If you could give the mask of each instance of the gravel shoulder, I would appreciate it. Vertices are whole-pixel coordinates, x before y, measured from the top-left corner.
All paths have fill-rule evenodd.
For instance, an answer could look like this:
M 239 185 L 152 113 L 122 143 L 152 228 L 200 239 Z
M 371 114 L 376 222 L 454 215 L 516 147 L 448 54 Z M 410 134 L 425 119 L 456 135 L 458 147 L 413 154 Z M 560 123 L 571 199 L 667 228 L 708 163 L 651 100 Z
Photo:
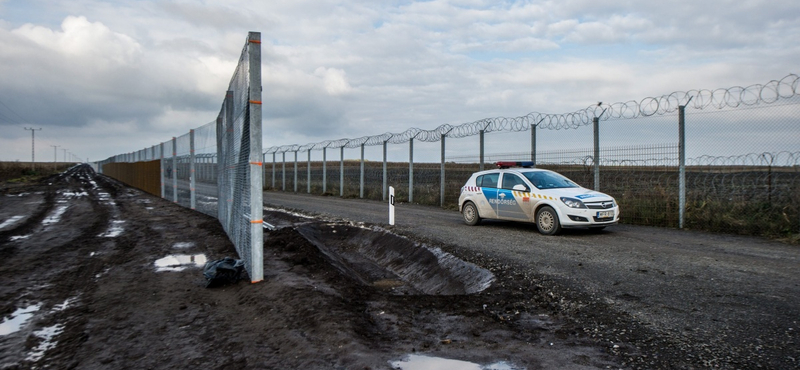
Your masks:
M 533 225 L 508 222 L 485 222 L 475 228 L 464 225 L 458 212 L 410 204 L 397 204 L 395 233 L 421 238 L 475 264 L 533 276 L 560 298 L 558 311 L 576 324 L 587 335 L 601 341 L 619 355 L 630 360 L 633 366 L 649 367 L 800 368 L 800 325 L 800 248 L 765 239 L 680 230 L 622 225 L 611 227 L 600 233 L 580 230 L 567 230 L 562 236 L 546 237 L 538 234 Z M 265 203 L 270 207 L 290 209 L 321 216 L 385 225 L 388 221 L 388 206 L 382 202 L 279 192 L 264 192 Z

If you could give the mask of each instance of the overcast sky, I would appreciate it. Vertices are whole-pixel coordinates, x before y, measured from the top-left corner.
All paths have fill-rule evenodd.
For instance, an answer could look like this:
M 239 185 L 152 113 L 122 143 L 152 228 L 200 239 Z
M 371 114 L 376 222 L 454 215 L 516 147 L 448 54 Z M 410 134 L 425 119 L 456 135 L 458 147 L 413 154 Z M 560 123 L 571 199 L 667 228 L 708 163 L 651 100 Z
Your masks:
M 214 120 L 249 30 L 262 32 L 265 147 L 405 131 L 410 126 L 429 130 L 446 123 L 454 125 L 490 117 L 516 117 L 532 112 L 569 113 L 597 103 L 636 100 L 678 91 L 752 85 L 800 72 L 800 2 L 793 0 L 620 1 L 584 0 L 536 1 L 463 0 L 403 1 L 249 1 L 227 0 L 183 1 L 0 0 L 0 160 L 30 160 L 31 132 L 24 127 L 43 128 L 36 132 L 36 160 L 52 161 L 55 144 L 75 155 L 92 161 L 148 147 Z

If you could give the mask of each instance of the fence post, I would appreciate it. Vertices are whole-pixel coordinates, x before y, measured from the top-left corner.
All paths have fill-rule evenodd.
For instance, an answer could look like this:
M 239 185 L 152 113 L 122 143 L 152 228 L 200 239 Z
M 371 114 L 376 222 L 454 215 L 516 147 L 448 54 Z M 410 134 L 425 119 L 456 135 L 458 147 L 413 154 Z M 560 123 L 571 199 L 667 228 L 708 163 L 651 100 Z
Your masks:
M 685 177 L 685 106 L 681 104 L 678 108 L 679 118 L 678 116 L 679 130 L 679 205 L 679 228 L 683 229 L 684 227 L 686 198 Z
M 538 125 L 539 124 L 531 124 L 531 160 L 533 164 L 533 167 L 536 167 L 537 163 L 536 162 L 536 158 L 537 150 L 536 146 L 537 142 L 536 137 L 536 129 Z
M 311 192 L 311 151 L 310 147 L 307 151 L 307 193 L 310 194 Z
M 272 159 L 272 189 L 275 189 L 276 187 L 276 152 L 273 152 Z
M 190 129 L 190 162 L 189 166 L 190 184 L 190 208 L 195 211 L 196 208 L 196 180 L 195 151 L 195 133 L 194 129 Z
M 164 152 L 164 142 L 160 143 L 160 170 L 161 192 L 161 199 L 165 198 L 165 173 Z
M 178 203 L 178 193 L 177 188 L 178 190 L 177 179 L 177 142 L 176 137 L 172 137 L 172 174 L 173 196 L 173 202 Z
M 262 96 L 261 73 L 261 32 L 249 32 L 248 36 L 249 74 L 249 120 L 250 126 L 249 130 L 250 136 L 249 140 L 250 146 L 249 160 L 250 164 L 250 213 L 251 257 L 251 282 L 263 281 L 263 180 L 261 176 L 262 170 L 259 166 L 264 166 L 259 161 L 262 154 Z
M 326 158 L 326 154 L 327 144 L 323 149 L 323 161 L 322 165 L 323 177 L 323 194 L 326 193 L 327 189 L 327 181 Z
M 286 151 L 282 152 L 282 186 L 281 190 L 286 192 L 286 161 L 285 157 Z
M 483 129 L 479 131 L 479 170 L 482 171 L 484 170 L 484 137 L 485 129 L 484 131 Z
M 364 176 L 365 168 L 364 157 L 365 145 L 363 142 L 361 145 L 361 150 L 360 177 L 360 198 L 364 199 Z
M 445 141 L 446 135 L 442 133 L 441 138 L 441 158 L 440 181 L 440 206 L 443 207 L 445 200 Z
M 298 189 L 298 152 L 296 149 L 294 152 L 294 182 L 293 189 L 294 193 L 297 193 Z
M 413 188 L 414 184 L 413 171 L 413 144 L 414 138 L 412 137 L 409 142 L 409 185 L 408 183 L 409 189 L 408 202 L 413 204 Z
M 593 158 L 594 166 L 594 191 L 600 191 L 600 168 L 599 145 L 599 117 L 593 117 L 593 128 L 594 150 Z
M 387 193 L 388 189 L 387 187 L 388 183 L 387 174 L 388 176 L 387 169 L 387 148 L 388 140 L 387 140 L 383 142 L 383 177 L 382 196 L 382 200 L 386 202 Z
M 341 148 L 340 146 L 340 197 L 343 197 L 344 193 L 344 149 L 347 144 L 346 142 Z

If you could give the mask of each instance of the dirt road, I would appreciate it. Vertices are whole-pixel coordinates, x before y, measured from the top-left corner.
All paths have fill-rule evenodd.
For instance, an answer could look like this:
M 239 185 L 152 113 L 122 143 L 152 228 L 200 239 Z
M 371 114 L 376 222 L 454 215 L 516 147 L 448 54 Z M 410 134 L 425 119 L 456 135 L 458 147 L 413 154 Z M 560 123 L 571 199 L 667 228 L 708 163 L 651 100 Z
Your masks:
M 255 284 L 244 282 L 222 288 L 206 289 L 200 266 L 206 261 L 236 254 L 216 220 L 94 174 L 88 166 L 78 166 L 61 175 L 27 187 L 0 188 L 0 279 L 0 368 L 148 369 L 185 368 L 240 369 L 419 369 L 431 362 L 442 368 L 522 369 L 675 368 L 797 368 L 798 276 L 798 252 L 792 247 L 756 239 L 620 226 L 600 234 L 572 232 L 560 237 L 542 238 L 527 225 L 496 223 L 471 228 L 461 224 L 457 212 L 400 204 L 397 227 L 387 227 L 383 203 L 266 192 L 268 207 L 264 218 L 278 228 L 265 234 L 265 281 Z M 389 271 L 371 263 L 399 252 L 408 253 L 393 262 L 428 261 Z M 278 209 L 303 210 L 318 217 L 311 218 Z M 434 272 L 435 278 L 413 280 L 417 277 Z M 426 284 L 437 279 L 449 280 L 449 284 Z M 450 273 L 438 268 L 447 263 Z

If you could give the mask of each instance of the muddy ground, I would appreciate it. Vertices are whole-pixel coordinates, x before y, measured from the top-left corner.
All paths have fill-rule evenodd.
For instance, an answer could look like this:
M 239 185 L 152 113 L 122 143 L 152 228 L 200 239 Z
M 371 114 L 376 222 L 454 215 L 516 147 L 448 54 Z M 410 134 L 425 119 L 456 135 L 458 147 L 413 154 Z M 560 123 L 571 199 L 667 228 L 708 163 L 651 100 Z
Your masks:
M 381 234 L 386 231 L 361 225 L 323 222 L 271 211 L 278 227 L 300 222 L 304 227 L 283 227 L 265 234 L 265 280 L 255 285 L 245 281 L 222 288 L 207 288 L 200 266 L 202 262 L 235 255 L 235 250 L 214 219 L 122 185 L 81 166 L 37 184 L 4 189 L 0 206 L 0 266 L 3 331 L 0 337 L 0 368 L 115 369 L 187 368 L 376 369 L 408 367 L 436 357 L 469 361 L 460 365 L 502 369 L 580 369 L 620 367 L 619 360 L 569 322 L 560 318 L 554 301 L 540 294 L 534 280 L 512 274 L 490 273 L 493 283 L 486 290 L 471 293 L 435 288 L 425 290 L 395 277 L 364 274 L 369 268 L 347 273 L 302 235 L 329 228 L 328 237 L 340 229 L 339 249 L 347 249 L 348 232 L 364 237 L 365 230 Z M 194 256 L 194 262 L 156 262 L 170 256 Z M 489 270 L 464 264 L 485 274 Z
M 739 317 L 722 317 L 718 311 L 704 311 L 714 302 L 657 304 L 651 300 L 686 300 L 684 295 L 660 290 L 652 296 L 615 292 L 615 302 L 603 297 L 604 283 L 625 289 L 631 285 L 655 291 L 652 281 L 669 280 L 672 271 L 632 264 L 630 273 L 647 280 L 625 279 L 621 273 L 598 268 L 591 278 L 598 285 L 569 283 L 561 274 L 592 270 L 592 260 L 571 256 L 561 266 L 557 254 L 530 267 L 486 250 L 477 251 L 431 240 L 424 225 L 409 230 L 388 228 L 379 222 L 364 224 L 323 216 L 312 218 L 274 207 L 267 208 L 264 218 L 277 228 L 265 231 L 264 260 L 265 281 L 253 284 L 246 281 L 220 288 L 207 288 L 201 267 L 205 261 L 237 254 L 215 219 L 132 189 L 81 166 L 40 183 L 3 188 L 0 201 L 0 277 L 4 283 L 0 287 L 0 368 L 115 369 L 207 368 L 214 369 L 581 369 L 614 368 L 666 369 L 675 368 L 793 368 L 798 355 L 796 305 L 781 295 L 798 289 L 795 281 L 766 292 L 783 300 L 763 312 L 770 319 L 751 318 L 745 331 L 722 331 L 710 321 L 733 325 Z M 540 240 L 561 245 L 551 250 L 572 255 L 569 243 L 588 243 L 601 247 L 603 238 L 623 243 L 641 243 L 623 231 L 596 237 L 577 234 Z M 521 226 L 491 225 L 468 231 L 492 240 L 491 231 L 498 228 L 509 234 L 531 232 Z M 768 338 L 756 323 L 777 321 L 784 337 Z M 684 321 L 680 332 L 704 334 L 670 334 L 671 321 Z M 750 333 L 760 348 L 738 348 Z M 420 223 L 458 231 L 447 222 L 439 226 L 418 216 Z M 680 269 L 682 278 L 697 280 L 706 276 L 697 271 L 690 276 Z M 701 307 L 700 313 L 684 310 L 680 304 Z M 648 318 L 660 309 L 669 320 Z M 669 307 L 680 307 L 685 315 L 669 313 Z M 646 257 L 659 265 L 658 254 Z

